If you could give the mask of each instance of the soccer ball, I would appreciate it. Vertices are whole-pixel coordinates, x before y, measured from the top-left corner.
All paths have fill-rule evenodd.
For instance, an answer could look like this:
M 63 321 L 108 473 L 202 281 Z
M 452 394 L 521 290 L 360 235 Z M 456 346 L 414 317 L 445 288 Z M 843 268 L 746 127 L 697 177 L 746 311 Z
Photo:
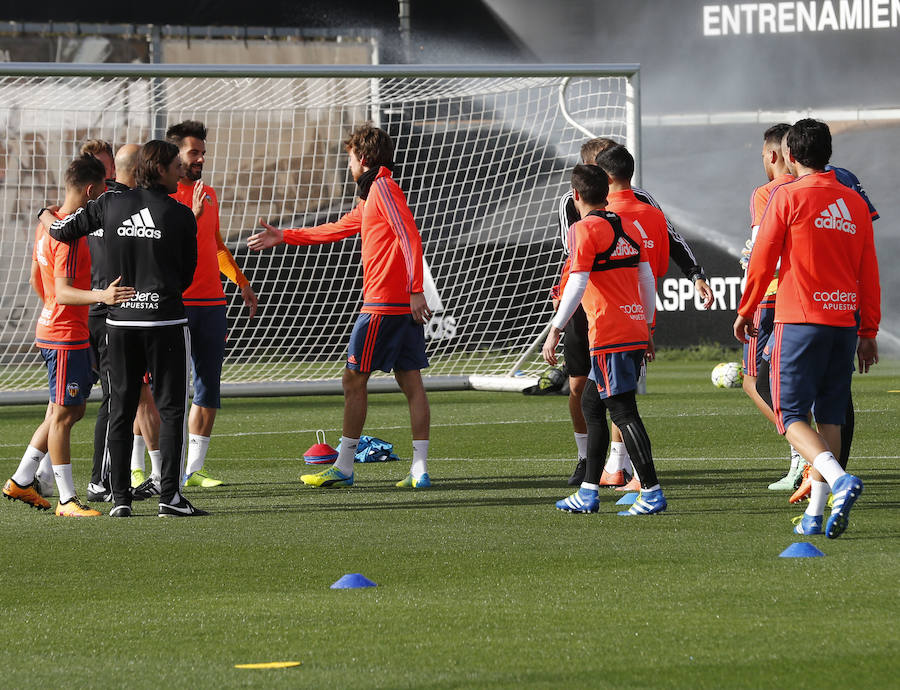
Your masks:
M 711 380 L 714 386 L 718 388 L 738 388 L 742 386 L 743 376 L 742 368 L 741 364 L 734 362 L 724 362 L 716 365 L 712 371 L 711 376 Z

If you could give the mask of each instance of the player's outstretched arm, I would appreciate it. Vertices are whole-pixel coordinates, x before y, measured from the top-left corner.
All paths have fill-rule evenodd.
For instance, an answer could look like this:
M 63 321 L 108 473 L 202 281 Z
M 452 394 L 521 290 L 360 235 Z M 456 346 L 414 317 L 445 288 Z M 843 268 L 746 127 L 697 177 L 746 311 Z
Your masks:
M 73 279 L 61 276 L 56 276 L 55 281 L 56 299 L 59 304 L 66 305 L 88 305 L 100 302 L 110 305 L 120 304 L 128 301 L 134 297 L 135 291 L 133 287 L 120 286 L 121 276 L 117 277 L 107 288 L 101 291 L 77 289 L 72 285 Z
M 97 200 L 90 200 L 85 207 L 80 208 L 62 220 L 57 219 L 56 215 L 48 209 L 43 209 L 39 215 L 40 221 L 53 239 L 64 242 L 72 242 L 97 230 L 103 226 L 103 208 Z
M 273 247 L 283 243 L 284 239 L 283 231 L 271 225 L 260 218 L 259 221 L 264 230 L 248 238 L 247 243 L 249 248 L 254 251 L 259 251 Z

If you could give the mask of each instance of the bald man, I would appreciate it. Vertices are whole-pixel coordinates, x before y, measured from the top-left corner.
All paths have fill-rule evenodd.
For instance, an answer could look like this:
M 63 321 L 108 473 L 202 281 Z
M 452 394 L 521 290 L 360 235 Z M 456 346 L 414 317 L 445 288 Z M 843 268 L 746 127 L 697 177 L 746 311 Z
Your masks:
M 136 186 L 134 176 L 137 159 L 137 155 L 141 146 L 134 144 L 126 144 L 119 148 L 115 155 L 114 163 L 116 189 L 120 184 L 130 189 Z
M 112 499 L 109 481 L 109 465 L 107 441 L 107 428 L 109 416 L 109 388 L 106 343 L 106 304 L 92 304 L 89 313 L 90 343 L 103 394 L 94 431 L 94 449 L 91 482 L 88 487 L 88 501 L 107 502 Z M 149 448 L 152 463 L 154 468 L 160 463 L 158 446 L 159 416 L 152 399 L 149 386 L 146 382 L 141 391 L 141 399 L 135 423 L 141 464 L 145 448 Z M 107 180 L 107 192 L 123 192 L 135 187 L 135 169 L 140 146 L 135 144 L 125 144 L 116 151 L 114 159 L 110 160 L 115 179 Z M 92 289 L 102 289 L 106 284 L 103 266 L 105 260 L 101 229 L 87 237 L 92 260 Z M 144 482 L 143 469 L 140 476 L 133 479 L 133 485 L 137 486 Z

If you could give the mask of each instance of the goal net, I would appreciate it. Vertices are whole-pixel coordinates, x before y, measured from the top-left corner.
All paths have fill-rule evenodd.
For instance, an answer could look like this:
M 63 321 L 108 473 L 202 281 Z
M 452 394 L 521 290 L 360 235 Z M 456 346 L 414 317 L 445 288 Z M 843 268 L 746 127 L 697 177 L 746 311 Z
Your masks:
M 188 118 L 203 121 L 209 129 L 204 180 L 216 189 L 221 205 L 221 234 L 261 299 L 258 316 L 249 320 L 235 286 L 227 285 L 229 330 L 223 381 L 232 394 L 322 391 L 341 376 L 350 331 L 361 303 L 360 238 L 313 247 L 281 247 L 258 254 L 247 251 L 246 241 L 262 217 L 279 227 L 302 227 L 333 221 L 353 207 L 355 191 L 341 143 L 352 127 L 369 119 L 392 134 L 396 150 L 395 177 L 404 191 L 423 238 L 426 296 L 435 315 L 425 329 L 430 368 L 424 372 L 431 386 L 523 386 L 545 368 L 538 356 L 540 337 L 552 314 L 549 292 L 564 261 L 558 231 L 557 199 L 565 192 L 582 142 L 590 136 L 607 136 L 630 146 L 639 162 L 637 66 L 481 68 L 373 67 L 287 68 L 136 65 L 66 66 L 2 65 L 0 98 L 0 392 L 46 391 L 46 375 L 32 337 L 41 306 L 28 285 L 36 210 L 63 200 L 62 173 L 85 139 L 98 137 L 118 146 L 162 137 L 167 126 Z

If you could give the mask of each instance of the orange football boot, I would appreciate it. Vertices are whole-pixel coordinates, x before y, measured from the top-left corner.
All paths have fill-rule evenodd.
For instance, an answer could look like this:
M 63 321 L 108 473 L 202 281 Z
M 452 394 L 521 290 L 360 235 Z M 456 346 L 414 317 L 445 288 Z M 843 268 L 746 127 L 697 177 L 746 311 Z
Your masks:
M 56 516 L 73 517 L 78 517 L 99 516 L 101 513 L 87 505 L 80 502 L 76 495 L 64 503 L 58 503 L 55 512 Z
M 3 487 L 2 492 L 9 500 L 18 500 L 28 504 L 40 510 L 48 510 L 51 504 L 37 492 L 32 484 L 24 488 L 17 484 L 14 480 L 10 478 Z
M 622 486 L 626 483 L 625 480 L 624 471 L 620 470 L 614 473 L 610 473 L 603 469 L 598 485 L 601 486 L 607 486 L 618 487 Z
M 626 484 L 615 489 L 617 491 L 624 491 L 629 492 L 640 491 L 642 487 L 641 486 L 640 482 L 636 476 L 632 476 L 631 480 Z
M 810 473 L 811 465 L 807 463 L 803 469 L 802 480 L 799 486 L 789 499 L 789 503 L 794 504 L 806 498 L 808 498 L 811 492 L 811 485 L 812 481 L 810 477 Z

